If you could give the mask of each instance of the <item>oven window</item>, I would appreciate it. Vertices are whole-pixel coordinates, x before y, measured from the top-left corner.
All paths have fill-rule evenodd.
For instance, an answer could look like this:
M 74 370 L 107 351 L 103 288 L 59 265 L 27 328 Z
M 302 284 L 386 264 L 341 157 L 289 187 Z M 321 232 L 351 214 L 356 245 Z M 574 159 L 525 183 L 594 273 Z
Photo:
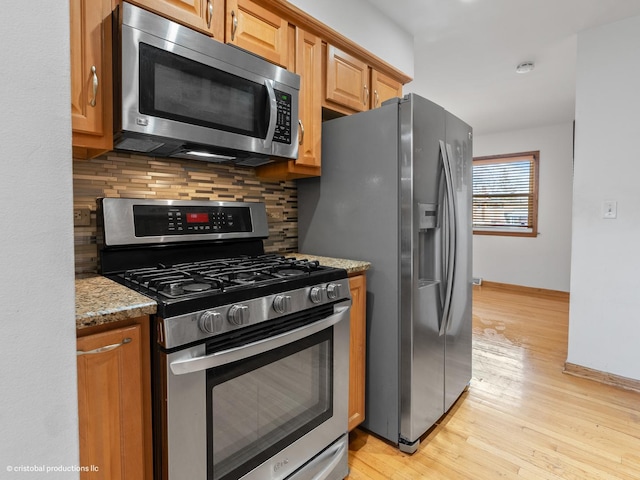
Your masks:
M 208 419 L 208 480 L 223 480 L 236 479 L 248 472 L 332 416 L 333 382 L 333 329 L 329 328 L 312 336 L 247 360 L 207 371 Z
M 140 42 L 139 50 L 140 60 L 140 112 L 149 115 L 264 139 L 268 120 L 268 95 L 264 86 L 206 65 L 145 44 Z

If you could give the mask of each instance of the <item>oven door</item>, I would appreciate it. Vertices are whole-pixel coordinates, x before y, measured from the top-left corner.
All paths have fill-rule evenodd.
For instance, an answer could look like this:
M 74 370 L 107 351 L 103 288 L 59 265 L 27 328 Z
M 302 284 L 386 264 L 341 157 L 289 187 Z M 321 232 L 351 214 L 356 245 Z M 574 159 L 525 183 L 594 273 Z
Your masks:
M 257 337 L 248 344 L 236 345 L 232 341 L 222 345 L 217 341 L 164 355 L 166 382 L 166 402 L 163 470 L 169 473 L 162 478 L 177 480 L 283 479 L 308 469 L 313 475 L 302 474 L 300 478 L 337 479 L 347 476 L 348 369 L 349 355 L 349 314 L 350 300 L 332 306 L 318 307 L 307 312 L 286 317 L 266 338 L 260 332 L 250 332 Z

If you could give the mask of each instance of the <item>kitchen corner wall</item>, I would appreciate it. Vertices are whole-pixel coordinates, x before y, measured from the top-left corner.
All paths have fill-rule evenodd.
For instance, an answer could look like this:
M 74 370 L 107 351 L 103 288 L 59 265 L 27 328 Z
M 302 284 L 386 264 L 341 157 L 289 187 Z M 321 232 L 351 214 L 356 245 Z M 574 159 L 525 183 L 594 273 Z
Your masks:
M 4 113 L 0 117 L 0 135 L 2 171 L 0 175 L 0 201 L 4 226 L 0 242 L 0 321 L 3 339 L 0 408 L 0 478 L 4 480 L 78 480 L 79 455 L 76 336 L 71 213 L 72 192 L 69 4 L 33 1 L 3 3 L 0 24 L 3 48 L 0 54 L 0 104 Z M 45 467 L 55 470 L 44 473 L 36 470 Z
M 576 80 L 576 140 L 571 278 L 571 298 L 569 320 L 568 362 L 602 372 L 606 372 L 640 381 L 640 357 L 638 346 L 640 335 L 640 273 L 640 250 L 637 245 L 640 234 L 640 155 L 638 151 L 638 139 L 640 103 L 640 65 L 637 61 L 640 38 L 640 15 L 578 33 L 578 46 Z M 604 218 L 604 201 L 617 201 L 617 219 Z
M 265 251 L 275 253 L 297 251 L 297 189 L 294 182 L 268 182 L 258 179 L 253 168 L 239 167 L 187 160 L 157 158 L 112 152 L 94 159 L 73 161 L 73 175 L 74 209 L 91 207 L 91 226 L 74 228 L 76 274 L 98 272 L 98 255 L 96 241 L 96 198 L 103 197 L 146 198 L 192 200 L 209 200 L 265 202 L 269 224 L 269 237 L 265 242 Z

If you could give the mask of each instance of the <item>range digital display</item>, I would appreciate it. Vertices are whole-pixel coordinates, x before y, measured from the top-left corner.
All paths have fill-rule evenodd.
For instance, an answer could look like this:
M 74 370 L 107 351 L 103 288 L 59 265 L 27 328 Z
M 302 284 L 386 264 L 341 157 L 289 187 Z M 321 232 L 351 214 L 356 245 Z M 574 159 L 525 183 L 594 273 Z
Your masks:
M 208 213 L 187 213 L 186 216 L 186 222 L 189 223 L 208 223 L 209 221 L 209 217 Z
M 183 205 L 133 205 L 135 236 L 140 237 L 199 234 L 198 235 L 248 232 L 252 231 L 251 213 L 248 207 Z

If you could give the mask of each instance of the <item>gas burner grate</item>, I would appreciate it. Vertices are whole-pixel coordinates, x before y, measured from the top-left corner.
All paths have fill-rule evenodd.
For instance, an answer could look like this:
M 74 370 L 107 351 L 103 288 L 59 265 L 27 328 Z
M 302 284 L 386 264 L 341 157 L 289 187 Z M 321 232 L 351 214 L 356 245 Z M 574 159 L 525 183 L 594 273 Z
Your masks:
M 285 257 L 274 254 L 266 254 L 257 256 L 245 256 L 180 263 L 169 265 L 161 263 L 154 267 L 150 267 L 128 270 L 120 275 L 126 283 L 136 285 L 143 291 L 156 292 L 163 296 L 171 298 L 194 295 L 210 295 L 240 288 L 247 288 L 268 282 L 279 281 L 310 274 L 320 269 L 319 262 L 291 257 Z

